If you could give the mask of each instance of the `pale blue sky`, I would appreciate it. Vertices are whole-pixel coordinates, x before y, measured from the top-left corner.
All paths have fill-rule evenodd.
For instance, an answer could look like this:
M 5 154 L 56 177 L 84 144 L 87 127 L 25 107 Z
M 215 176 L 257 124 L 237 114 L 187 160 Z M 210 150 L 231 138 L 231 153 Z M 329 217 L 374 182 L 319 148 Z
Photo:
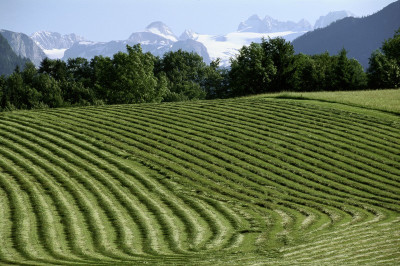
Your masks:
M 43 30 L 55 31 L 63 34 L 74 33 L 81 35 L 89 40 L 98 41 L 106 41 L 127 39 L 131 33 L 141 31 L 149 24 L 154 21 L 164 21 L 178 36 L 187 28 L 203 34 L 224 34 L 235 31 L 239 23 L 254 14 L 258 14 L 262 18 L 267 15 L 280 20 L 290 20 L 297 21 L 303 18 L 308 19 L 312 25 L 322 15 L 326 15 L 329 11 L 348 10 L 359 16 L 365 16 L 376 12 L 396 0 L 245 0 L 0 0 L 0 28 L 30 34 L 36 31 Z

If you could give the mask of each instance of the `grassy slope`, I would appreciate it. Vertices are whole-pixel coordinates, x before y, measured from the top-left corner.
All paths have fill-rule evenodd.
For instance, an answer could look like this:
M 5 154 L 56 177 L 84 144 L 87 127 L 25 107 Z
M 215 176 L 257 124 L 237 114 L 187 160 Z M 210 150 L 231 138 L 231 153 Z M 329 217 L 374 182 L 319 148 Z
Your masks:
M 320 100 L 329 102 L 333 102 L 368 108 L 373 109 L 396 113 L 400 114 L 400 89 L 388 89 L 386 90 L 346 91 L 336 92 L 317 92 L 295 93 L 292 92 L 288 93 L 283 93 L 268 95 L 263 95 L 268 97 L 297 98 L 303 98 L 315 100 Z
M 397 115 L 358 107 L 320 101 L 272 98 L 268 95 L 247 98 L 186 103 L 127 105 L 0 113 L 0 263 L 37 264 L 131 263 L 200 264 L 276 264 L 290 265 L 303 263 L 320 265 L 367 264 L 394 264 L 400 260 L 400 177 L 400 120 Z M 358 101 L 363 96 L 351 94 L 357 99 L 349 101 Z

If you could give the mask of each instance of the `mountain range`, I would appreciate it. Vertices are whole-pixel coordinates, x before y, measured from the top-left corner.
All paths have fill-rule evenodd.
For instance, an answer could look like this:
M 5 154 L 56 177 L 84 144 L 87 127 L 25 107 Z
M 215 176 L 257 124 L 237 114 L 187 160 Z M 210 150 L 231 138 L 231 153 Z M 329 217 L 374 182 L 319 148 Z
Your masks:
M 240 23 L 237 30 L 239 32 L 249 32 L 266 33 L 283 32 L 287 31 L 298 32 L 302 32 L 311 30 L 312 28 L 311 24 L 307 21 L 303 19 L 296 23 L 297 22 L 288 21 L 284 22 L 276 20 L 269 16 L 266 16 L 263 20 L 257 15 L 253 15 L 244 22 Z
M 56 32 L 43 31 L 39 31 L 34 33 L 30 36 L 33 41 L 42 49 L 49 58 L 54 59 L 63 57 L 65 51 L 73 46 L 77 42 L 86 40 L 84 38 L 73 33 L 72 34 L 62 35 Z
M 35 42 L 38 46 L 44 50 L 61 49 L 67 49 L 71 47 L 74 43 L 85 40 L 84 38 L 75 34 L 61 35 L 60 33 L 54 32 L 43 31 L 39 31 L 37 32 L 36 32 L 30 36 Z
M 189 29 L 185 30 L 179 37 L 166 25 L 161 22 L 153 22 L 140 32 L 134 32 L 125 40 L 105 42 L 93 42 L 75 34 L 63 35 L 55 32 L 41 31 L 33 33 L 30 37 L 22 33 L 17 33 L 1 29 L 0 34 L 6 38 L 16 55 L 27 58 L 38 66 L 45 57 L 65 59 L 80 57 L 90 59 L 97 55 L 110 56 L 120 51 L 125 52 L 128 45 L 140 44 L 144 52 L 150 52 L 158 57 L 167 52 L 181 49 L 190 52 L 194 52 L 203 57 L 206 64 L 220 57 L 222 66 L 229 66 L 231 58 L 237 55 L 240 48 L 253 42 L 260 42 L 262 38 L 272 38 L 281 37 L 293 43 L 296 51 L 308 54 L 321 53 L 327 51 L 334 54 L 344 47 L 349 51 L 349 57 L 353 57 L 360 61 L 364 67 L 368 65 L 368 59 L 374 49 L 378 49 L 383 41 L 392 36 L 394 32 L 400 25 L 399 18 L 399 0 L 381 11 L 368 17 L 360 18 L 355 18 L 351 12 L 345 11 L 336 11 L 320 17 L 313 26 L 307 21 L 303 19 L 297 22 L 289 21 L 280 21 L 266 15 L 262 20 L 257 14 L 238 24 L 237 31 L 222 35 L 215 35 L 199 34 Z
M 110 56 L 120 51 L 126 51 L 126 45 L 131 45 L 140 44 L 144 52 L 150 52 L 156 56 L 160 56 L 169 51 L 175 51 L 181 49 L 190 52 L 195 52 L 202 56 L 205 62 L 209 63 L 211 61 L 205 46 L 199 42 L 189 39 L 183 40 L 179 40 L 168 26 L 161 22 L 153 22 L 143 31 L 134 33 L 126 40 L 106 42 L 100 42 L 80 41 L 75 43 L 72 47 L 65 51 L 63 59 L 65 60 L 69 58 L 82 57 L 89 59 L 97 55 Z
M 198 34 L 191 30 L 186 30 L 178 38 L 168 26 L 161 22 L 153 22 L 143 31 L 131 34 L 127 40 L 104 42 L 99 42 L 81 41 L 77 42 L 65 52 L 63 59 L 78 57 L 91 58 L 96 55 L 111 56 L 119 51 L 125 51 L 126 45 L 132 45 L 140 43 L 143 51 L 150 52 L 156 56 L 160 56 L 169 51 L 175 51 L 180 49 L 190 52 L 194 52 L 202 56 L 205 62 L 208 63 L 220 57 L 222 66 L 227 66 L 231 57 L 235 56 L 240 48 L 244 45 L 248 45 L 252 42 L 260 42 L 261 38 L 276 37 L 283 37 L 288 40 L 292 40 L 306 32 L 309 27 L 301 28 L 299 25 L 296 32 L 294 27 L 290 28 L 281 26 L 280 32 L 275 32 L 279 29 L 278 25 L 271 29 L 272 32 L 252 31 L 250 30 L 241 32 L 239 31 L 223 35 L 212 35 Z
M 222 66 L 228 66 L 231 58 L 235 56 L 243 45 L 248 45 L 252 42 L 260 42 L 261 38 L 269 38 L 282 37 L 289 41 L 291 41 L 312 29 L 311 23 L 303 19 L 296 23 L 291 21 L 282 22 L 267 16 L 262 20 L 255 14 L 245 21 L 239 24 L 237 31 L 223 35 L 215 35 L 199 34 L 189 29 L 184 31 L 178 38 L 168 26 L 161 22 L 154 22 L 147 26 L 144 31 L 131 34 L 127 40 L 96 43 L 97 42 L 78 41 L 64 53 L 63 59 L 78 57 L 91 58 L 96 55 L 110 56 L 119 51 L 125 51 L 126 45 L 141 44 L 143 50 L 158 56 L 162 56 L 166 52 L 181 49 L 185 51 L 198 53 L 207 63 L 220 57 Z M 321 17 L 320 27 L 328 25 L 337 19 L 350 14 L 350 12 L 341 11 L 329 13 L 326 17 Z
M 231 58 L 235 56 L 243 45 L 248 45 L 252 42 L 260 42 L 261 38 L 269 38 L 282 37 L 289 41 L 292 41 L 312 29 L 311 23 L 303 19 L 296 23 L 291 21 L 282 22 L 267 16 L 263 19 L 259 19 L 258 15 L 254 15 L 245 21 L 240 23 L 236 32 L 229 33 L 225 35 L 216 35 L 198 34 L 191 30 L 186 30 L 178 38 L 168 26 L 161 22 L 154 22 L 147 26 L 144 31 L 132 33 L 126 40 L 103 42 L 94 42 L 72 33 L 65 35 L 56 32 L 42 31 L 35 32 L 29 37 L 24 34 L 7 31 L 3 31 L 3 35 L 9 40 L 11 46 L 16 54 L 28 58 L 38 66 L 44 57 L 48 57 L 52 59 L 59 58 L 66 60 L 70 58 L 81 57 L 90 59 L 97 55 L 107 56 L 111 56 L 117 52 L 126 50 L 126 45 L 134 45 L 140 43 L 144 52 L 150 52 L 156 56 L 160 56 L 169 51 L 175 51 L 180 49 L 190 52 L 194 52 L 202 56 L 205 62 L 208 63 L 220 57 L 222 66 L 229 66 Z M 323 21 L 324 25 L 332 22 L 341 16 L 334 12 L 327 15 Z M 29 48 L 32 52 L 24 51 Z M 25 50 L 20 48 L 25 46 Z
M 160 56 L 169 51 L 175 51 L 179 49 L 190 52 L 195 52 L 204 58 L 204 61 L 208 63 L 220 57 L 222 66 L 228 66 L 230 63 L 230 58 L 235 56 L 243 45 L 248 45 L 252 42 L 260 42 L 261 38 L 269 38 L 282 37 L 289 41 L 291 41 L 312 29 L 311 23 L 303 19 L 296 23 L 291 21 L 282 22 L 267 16 L 262 21 L 256 14 L 245 21 L 239 24 L 237 31 L 223 35 L 216 35 L 198 34 L 191 30 L 185 30 L 178 38 L 168 26 L 161 22 L 154 22 L 147 26 L 144 31 L 132 33 L 126 40 L 103 42 L 94 42 L 85 40 L 81 37 L 73 34 L 65 35 L 43 31 L 32 34 L 31 37 L 41 47 L 50 58 L 61 58 L 65 60 L 76 57 L 83 57 L 89 59 L 97 55 L 110 56 L 119 51 L 125 51 L 127 45 L 132 45 L 140 43 L 144 52 L 150 52 L 156 56 Z M 331 16 L 338 12 L 332 12 L 323 21 L 326 25 L 332 22 L 341 15 Z

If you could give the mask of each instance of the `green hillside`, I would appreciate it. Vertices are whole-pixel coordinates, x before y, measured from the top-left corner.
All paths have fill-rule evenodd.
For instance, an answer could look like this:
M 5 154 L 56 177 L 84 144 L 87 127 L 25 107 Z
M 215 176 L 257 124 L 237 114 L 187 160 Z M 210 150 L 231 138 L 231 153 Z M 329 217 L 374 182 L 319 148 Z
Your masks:
M 365 114 L 366 109 L 378 110 L 396 114 L 400 114 L 400 89 L 389 89 L 383 90 L 379 90 L 346 91 L 332 91 L 310 92 L 303 93 L 299 92 L 288 92 L 264 95 L 263 97 L 295 99 L 303 99 L 323 101 L 323 102 L 338 103 L 350 106 L 363 107 Z M 371 115 L 378 115 L 378 113 L 374 113 Z
M 314 264 L 320 265 L 394 265 L 400 260 L 400 116 L 391 113 L 327 102 L 258 96 L 238 99 L 156 104 L 122 105 L 9 112 L 0 114 L 0 264 L 38 265 L 59 264 L 112 264 L 251 265 L 257 264 L 284 265 Z

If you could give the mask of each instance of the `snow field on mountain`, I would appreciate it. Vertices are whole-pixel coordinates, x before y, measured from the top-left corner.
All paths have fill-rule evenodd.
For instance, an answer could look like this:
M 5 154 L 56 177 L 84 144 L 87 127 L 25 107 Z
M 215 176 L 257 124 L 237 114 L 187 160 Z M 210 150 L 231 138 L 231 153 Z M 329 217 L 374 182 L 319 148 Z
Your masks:
M 224 36 L 208 35 L 203 35 L 199 34 L 195 35 L 195 40 L 201 43 L 206 47 L 211 59 L 214 60 L 218 58 L 222 59 L 221 60 L 221 64 L 224 66 L 230 65 L 229 60 L 237 55 L 239 50 L 245 45 L 249 45 L 253 42 L 261 42 L 261 38 L 270 38 L 283 37 L 292 34 L 296 32 L 287 32 L 265 33 L 243 32 L 238 32 L 230 33 Z
M 47 57 L 51 59 L 61 59 L 64 55 L 64 54 L 67 49 L 55 49 L 47 50 L 45 49 L 43 50 Z

